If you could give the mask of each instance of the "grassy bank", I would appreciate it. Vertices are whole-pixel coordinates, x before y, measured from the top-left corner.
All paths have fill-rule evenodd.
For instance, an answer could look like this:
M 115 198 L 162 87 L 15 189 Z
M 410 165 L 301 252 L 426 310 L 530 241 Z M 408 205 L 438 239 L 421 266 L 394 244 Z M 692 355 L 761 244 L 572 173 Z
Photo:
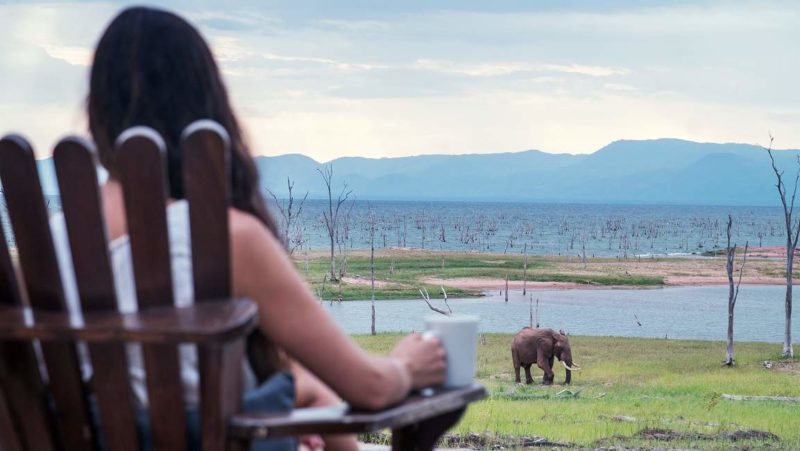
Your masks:
M 685 447 L 730 449 L 733 443 L 729 436 L 748 430 L 768 432 L 779 436 L 778 442 L 755 438 L 737 441 L 736 445 L 752 445 L 759 449 L 767 444 L 782 449 L 800 449 L 800 404 L 752 401 L 739 402 L 722 399 L 720 394 L 800 396 L 800 365 L 796 362 L 775 364 L 771 370 L 761 366 L 764 360 L 779 362 L 779 344 L 741 343 L 736 345 L 737 366 L 730 368 L 719 365 L 724 356 L 724 344 L 719 342 L 622 338 L 571 337 L 573 355 L 584 370 L 573 374 L 572 386 L 541 386 L 541 370 L 535 370 L 535 386 L 515 386 L 509 348 L 512 335 L 488 334 L 484 345 L 479 345 L 478 379 L 490 389 L 490 398 L 472 406 L 454 432 L 463 438 L 474 432 L 491 438 L 497 442 L 509 444 L 510 437 L 531 436 L 544 437 L 554 442 L 571 443 L 582 447 L 616 445 L 678 448 Z M 392 334 L 355 337 L 363 346 L 376 352 L 387 353 L 400 336 Z M 556 384 L 563 382 L 564 371 L 556 370 Z M 655 437 L 673 436 L 674 441 L 665 442 Z M 558 394 L 567 387 L 571 392 Z M 665 435 L 652 430 L 667 431 Z
M 376 299 L 414 299 L 419 297 L 419 288 L 425 287 L 431 293 L 440 293 L 440 285 L 426 283 L 425 279 L 462 279 L 467 278 L 523 280 L 525 274 L 522 255 L 470 254 L 451 252 L 419 251 L 380 251 L 375 258 Z M 308 258 L 308 271 L 303 253 L 295 255 L 295 262 L 298 269 L 312 286 L 315 293 L 320 293 L 323 299 L 337 299 L 341 295 L 343 300 L 361 300 L 370 298 L 370 258 L 364 251 L 354 253 L 347 258 L 347 277 L 340 286 L 324 279 L 331 269 L 329 257 L 317 251 Z M 597 272 L 563 268 L 564 259 L 528 256 L 527 280 L 531 282 L 552 282 L 602 286 L 660 286 L 664 284 L 664 277 L 656 275 L 637 274 L 625 269 Z M 451 283 L 447 288 L 450 297 L 480 296 L 481 290 L 463 288 Z

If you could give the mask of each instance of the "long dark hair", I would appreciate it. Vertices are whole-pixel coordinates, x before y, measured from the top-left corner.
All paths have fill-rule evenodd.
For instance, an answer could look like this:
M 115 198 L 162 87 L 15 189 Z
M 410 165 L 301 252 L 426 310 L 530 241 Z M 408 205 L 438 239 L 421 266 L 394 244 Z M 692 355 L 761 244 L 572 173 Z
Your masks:
M 170 12 L 144 7 L 134 7 L 122 11 L 106 29 L 97 46 L 91 71 L 88 105 L 89 128 L 98 148 L 101 162 L 113 178 L 118 178 L 114 142 L 117 136 L 130 126 L 143 125 L 152 127 L 161 134 L 167 145 L 170 196 L 177 199 L 184 198 L 181 154 L 179 147 L 181 133 L 186 126 L 197 119 L 211 119 L 221 124 L 229 133 L 231 140 L 232 206 L 257 217 L 277 237 L 276 224 L 268 212 L 263 198 L 259 192 L 258 173 L 244 140 L 242 131 L 233 112 L 216 63 L 207 44 L 198 31 L 185 20 Z

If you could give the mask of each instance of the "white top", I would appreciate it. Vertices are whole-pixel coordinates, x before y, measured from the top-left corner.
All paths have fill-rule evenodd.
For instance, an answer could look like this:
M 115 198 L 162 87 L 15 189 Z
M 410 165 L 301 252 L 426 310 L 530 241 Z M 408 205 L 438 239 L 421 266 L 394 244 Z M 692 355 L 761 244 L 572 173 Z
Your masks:
M 176 306 L 183 307 L 193 304 L 194 300 L 188 203 L 183 199 L 170 204 L 167 209 L 168 236 L 169 236 L 174 301 Z M 111 264 L 119 309 L 120 313 L 132 313 L 137 311 L 137 301 L 129 237 L 125 235 L 112 241 L 109 246 Z M 73 267 L 70 247 L 63 214 L 59 213 L 51 217 L 50 224 L 61 275 L 68 311 L 78 320 L 82 320 L 77 286 Z M 194 345 L 179 345 L 181 372 L 184 388 L 184 398 L 188 405 L 197 405 L 199 397 L 199 374 L 197 368 L 197 353 Z M 130 378 L 133 390 L 137 398 L 143 405 L 147 405 L 147 393 L 145 381 L 145 374 L 141 346 L 137 344 L 128 344 L 127 349 Z M 80 346 L 79 350 L 84 378 L 88 380 L 91 375 L 91 366 L 85 346 Z M 249 365 L 243 363 L 245 389 L 254 388 L 256 384 L 254 374 Z

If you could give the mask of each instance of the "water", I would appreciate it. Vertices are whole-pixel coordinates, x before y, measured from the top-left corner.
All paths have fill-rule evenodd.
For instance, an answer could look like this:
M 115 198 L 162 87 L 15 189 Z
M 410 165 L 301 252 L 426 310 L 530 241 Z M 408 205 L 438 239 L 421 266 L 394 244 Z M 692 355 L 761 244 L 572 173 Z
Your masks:
M 337 239 L 343 248 L 368 250 L 370 241 L 370 212 L 375 219 L 375 248 L 403 247 L 438 250 L 522 253 L 525 244 L 532 255 L 564 255 L 575 256 L 585 251 L 587 257 L 629 257 L 637 255 L 691 255 L 725 248 L 725 229 L 728 212 L 734 216 L 733 241 L 741 246 L 747 241 L 753 246 L 784 246 L 783 215 L 780 207 L 753 207 L 517 203 L 374 201 L 356 201 L 342 205 Z M 313 249 L 329 249 L 329 240 L 323 217 L 328 201 L 306 200 L 299 219 L 290 229 L 294 244 Z M 13 238 L 4 205 L 0 201 L 0 214 L 8 242 L 13 245 Z M 46 199 L 50 213 L 60 211 L 60 198 L 49 194 Z M 276 219 L 280 218 L 279 210 L 272 205 Z
M 540 326 L 563 329 L 572 335 L 641 337 L 681 339 L 726 340 L 727 326 L 727 286 L 701 286 L 652 289 L 549 290 L 533 291 L 533 300 L 539 299 Z M 742 285 L 736 307 L 735 340 L 740 341 L 782 342 L 784 326 L 784 301 L 785 288 L 780 286 L 752 286 Z M 476 314 L 481 317 L 481 332 L 513 333 L 529 323 L 529 301 L 521 295 L 521 291 L 512 292 L 508 303 L 496 292 L 483 298 L 449 300 L 450 305 L 455 313 Z M 376 301 L 376 322 L 378 332 L 422 330 L 425 315 L 434 314 L 422 300 L 412 301 Z M 332 304 L 325 303 L 326 308 L 347 333 L 356 334 L 370 333 L 370 303 L 366 301 L 352 301 Z M 800 338 L 800 321 L 794 321 L 793 337 Z M 433 301 L 437 307 L 444 308 L 443 301 Z
M 690 254 L 716 250 L 726 246 L 725 228 L 728 212 L 734 216 L 733 241 L 741 246 L 747 241 L 753 246 L 783 246 L 782 210 L 778 207 L 748 207 L 516 203 L 363 201 L 342 205 L 338 240 L 345 248 L 368 249 L 370 241 L 370 211 L 375 220 L 375 248 L 404 247 L 441 250 L 521 253 L 526 243 L 531 254 L 575 256 L 585 250 L 586 256 L 627 257 L 638 255 Z M 329 248 L 329 240 L 322 215 L 328 201 L 308 200 L 298 221 L 290 230 L 295 242 L 305 242 L 312 250 Z M 280 213 L 273 207 L 277 219 Z
M 751 245 L 776 246 L 783 244 L 781 209 L 768 207 L 721 207 L 642 205 L 605 205 L 384 201 L 353 203 L 347 227 L 343 227 L 342 240 L 350 248 L 368 248 L 370 210 L 376 219 L 376 248 L 397 246 L 435 249 L 521 252 L 522 243 L 528 243 L 531 254 L 552 255 L 576 255 L 584 242 L 588 255 L 613 256 L 702 252 L 724 246 L 724 221 L 729 212 L 735 217 L 734 240 L 740 244 L 749 239 Z M 649 289 L 549 290 L 533 291 L 534 299 L 539 299 L 540 325 L 582 335 L 725 340 L 727 324 L 727 285 Z M 782 342 L 784 326 L 784 286 L 744 286 L 741 290 L 736 311 L 735 338 L 744 341 Z M 455 312 L 480 315 L 482 332 L 514 333 L 529 322 L 529 300 L 513 290 L 508 304 L 496 291 L 483 298 L 450 300 Z M 412 301 L 380 301 L 376 303 L 378 332 L 422 330 L 424 316 L 432 313 L 422 300 Z M 370 302 L 353 301 L 325 306 L 348 333 L 369 333 Z M 298 228 L 311 248 L 326 248 L 326 234 L 321 217 L 325 202 L 311 200 L 306 203 Z M 58 196 L 47 196 L 48 209 L 51 213 L 61 210 Z M 7 239 L 12 240 L 6 212 L 0 210 Z M 793 337 L 800 337 L 800 320 L 794 320 Z

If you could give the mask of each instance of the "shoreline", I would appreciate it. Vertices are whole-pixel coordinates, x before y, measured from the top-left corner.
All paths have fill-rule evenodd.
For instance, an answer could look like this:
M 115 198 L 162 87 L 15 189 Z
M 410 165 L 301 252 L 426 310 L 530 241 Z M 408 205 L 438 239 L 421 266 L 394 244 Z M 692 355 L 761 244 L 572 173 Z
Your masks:
M 668 278 L 663 285 L 607 285 L 578 283 L 527 281 L 527 285 L 518 280 L 508 281 L 508 290 L 522 290 L 524 286 L 530 291 L 553 290 L 587 290 L 610 289 L 653 289 L 675 287 L 719 286 L 728 284 L 728 280 L 724 278 L 685 277 L 687 278 Z M 505 290 L 506 284 L 505 279 L 465 278 L 442 279 L 436 278 L 422 278 L 421 281 L 434 285 L 464 289 L 473 289 L 489 291 Z M 743 278 L 740 285 L 763 286 L 785 286 L 785 282 L 781 279 L 773 279 Z M 793 285 L 798 285 L 800 282 L 794 282 Z
M 514 253 L 492 252 L 484 252 L 473 250 L 436 249 L 412 247 L 387 246 L 383 248 L 376 247 L 374 255 L 400 255 L 423 256 L 439 255 L 452 256 L 458 255 L 500 257 L 521 257 L 522 253 L 516 247 Z M 613 255 L 587 257 L 588 260 L 642 261 L 649 260 L 690 260 L 701 259 L 706 260 L 725 259 L 725 248 L 719 248 L 712 251 L 698 252 L 630 254 L 627 258 Z M 784 246 L 749 246 L 748 251 L 748 259 L 762 259 L 782 261 L 786 255 Z M 528 255 L 530 258 L 549 259 L 578 260 L 580 255 L 535 254 L 531 251 Z M 315 258 L 329 256 L 329 248 L 312 248 L 308 250 L 310 258 Z M 351 248 L 346 251 L 348 255 L 368 257 L 370 253 L 369 248 Z M 294 252 L 294 257 L 298 259 L 303 258 L 307 251 L 299 249 Z M 737 258 L 743 253 L 743 247 L 737 247 Z M 800 257 L 800 247 L 795 252 L 795 258 Z
M 375 299 L 419 299 L 421 288 L 433 293 L 445 289 L 449 297 L 477 297 L 488 291 L 509 290 L 556 290 L 632 289 L 705 286 L 723 286 L 728 284 L 725 256 L 649 258 L 594 258 L 560 257 L 532 255 L 487 253 L 388 248 L 375 251 Z M 344 258 L 337 254 L 337 277 L 331 282 L 329 253 L 322 251 L 296 252 L 293 257 L 296 266 L 320 299 L 340 299 L 345 300 L 370 299 L 372 293 L 371 270 L 369 251 L 349 250 Z M 785 263 L 775 248 L 757 249 L 748 254 L 741 281 L 742 285 L 785 286 Z M 741 254 L 737 254 L 735 280 L 738 284 L 742 258 Z M 800 272 L 794 272 L 794 279 L 800 282 Z

